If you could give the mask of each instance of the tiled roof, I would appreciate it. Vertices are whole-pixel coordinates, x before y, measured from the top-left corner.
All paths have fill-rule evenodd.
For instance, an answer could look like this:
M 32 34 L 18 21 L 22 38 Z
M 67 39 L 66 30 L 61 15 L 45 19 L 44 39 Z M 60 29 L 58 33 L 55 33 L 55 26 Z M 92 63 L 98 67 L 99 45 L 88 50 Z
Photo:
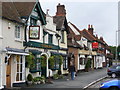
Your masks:
M 74 37 L 76 41 L 80 41 L 81 39 L 81 35 L 75 35 Z
M 69 23 L 78 31 L 80 31 L 75 25 L 70 22 Z
M 72 47 L 79 48 L 83 48 L 80 44 L 79 45 L 75 39 L 73 43 L 71 38 L 70 40 L 69 38 L 68 43 L 68 47 Z
M 13 2 L 9 1 L 11 2 L 2 2 L 2 16 L 7 19 L 14 21 L 21 22 L 21 21 L 20 17 L 25 16 L 23 17 L 28 17 L 32 11 L 33 8 L 36 2 Z
M 53 17 L 53 21 L 56 25 L 56 29 L 58 30 L 61 30 L 62 26 L 63 25 L 65 20 L 65 16 L 55 16 Z
M 80 34 L 90 41 L 95 41 L 97 39 L 95 37 L 88 32 L 89 31 L 85 29 L 81 31 L 78 32 L 82 33 Z
M 76 41 L 80 41 L 81 39 L 81 35 L 76 35 L 70 27 L 69 26 L 69 30 L 70 36 L 73 36 Z M 75 25 L 71 23 L 71 26 L 72 24 L 74 28 L 79 30 Z M 70 22 L 69 21 L 69 23 L 70 23 Z

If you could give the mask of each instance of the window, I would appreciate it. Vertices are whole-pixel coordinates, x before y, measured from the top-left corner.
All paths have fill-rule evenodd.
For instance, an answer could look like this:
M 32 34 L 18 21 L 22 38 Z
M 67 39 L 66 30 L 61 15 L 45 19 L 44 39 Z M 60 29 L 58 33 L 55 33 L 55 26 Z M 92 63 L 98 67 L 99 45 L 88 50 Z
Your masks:
M 34 72 L 32 73 L 36 72 L 40 72 L 41 71 L 41 67 L 40 58 L 37 58 L 37 55 L 39 54 L 34 55 L 36 54 L 32 54 L 36 57 L 32 60 L 32 63 L 30 67 L 30 71 L 31 73 Z
M 120 69 L 120 66 L 117 66 L 116 69 Z
M 16 81 L 22 81 L 23 75 L 23 63 L 22 56 L 17 55 L 16 57 L 17 63 L 17 68 Z
M 48 43 L 51 44 L 53 43 L 53 35 L 49 34 L 48 39 Z
M 31 18 L 30 21 L 30 25 L 33 26 L 37 25 L 37 19 Z
M 61 42 L 64 43 L 64 31 L 61 31 Z
M 20 39 L 21 38 L 20 31 L 20 26 L 15 26 L 15 37 L 16 39 Z
M 68 67 L 67 57 L 65 55 L 63 58 L 63 69 L 67 69 Z
M 80 66 L 81 65 L 85 65 L 85 59 L 84 58 L 80 58 L 79 61 Z

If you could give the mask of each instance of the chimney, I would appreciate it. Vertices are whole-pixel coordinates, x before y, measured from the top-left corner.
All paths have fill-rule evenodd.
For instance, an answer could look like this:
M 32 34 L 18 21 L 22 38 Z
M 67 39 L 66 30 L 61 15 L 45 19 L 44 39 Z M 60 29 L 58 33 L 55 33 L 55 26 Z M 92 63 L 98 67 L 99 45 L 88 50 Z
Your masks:
M 96 33 L 96 37 L 98 40 L 98 35 Z
M 104 41 L 102 36 L 101 38 L 100 36 L 100 40 Z
M 66 16 L 66 12 L 65 7 L 64 5 L 60 5 L 60 2 L 57 6 L 57 9 L 56 16 Z
M 93 29 L 94 31 L 92 24 L 90 28 L 90 24 L 89 23 L 88 28 L 89 33 L 93 35 Z
M 46 10 L 46 15 L 49 15 L 49 9 Z

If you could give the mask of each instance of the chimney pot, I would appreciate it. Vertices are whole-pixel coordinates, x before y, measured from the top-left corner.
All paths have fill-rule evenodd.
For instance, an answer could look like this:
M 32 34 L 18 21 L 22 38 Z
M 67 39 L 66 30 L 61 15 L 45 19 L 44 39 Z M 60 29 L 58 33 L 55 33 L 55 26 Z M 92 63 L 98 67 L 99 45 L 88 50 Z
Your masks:
M 57 6 L 57 9 L 56 16 L 66 16 L 66 12 L 65 7 L 64 5 L 60 5 L 60 2 Z
M 91 27 L 92 28 L 93 28 L 92 24 Z
M 90 23 L 88 26 L 88 30 L 90 27 Z

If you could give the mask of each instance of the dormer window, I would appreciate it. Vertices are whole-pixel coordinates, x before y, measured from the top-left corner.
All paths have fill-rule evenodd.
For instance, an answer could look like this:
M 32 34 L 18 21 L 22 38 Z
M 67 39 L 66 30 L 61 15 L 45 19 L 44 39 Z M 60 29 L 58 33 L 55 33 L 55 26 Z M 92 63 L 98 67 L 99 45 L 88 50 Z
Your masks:
M 31 18 L 30 23 L 31 26 L 36 26 L 37 24 L 37 19 L 33 18 Z

